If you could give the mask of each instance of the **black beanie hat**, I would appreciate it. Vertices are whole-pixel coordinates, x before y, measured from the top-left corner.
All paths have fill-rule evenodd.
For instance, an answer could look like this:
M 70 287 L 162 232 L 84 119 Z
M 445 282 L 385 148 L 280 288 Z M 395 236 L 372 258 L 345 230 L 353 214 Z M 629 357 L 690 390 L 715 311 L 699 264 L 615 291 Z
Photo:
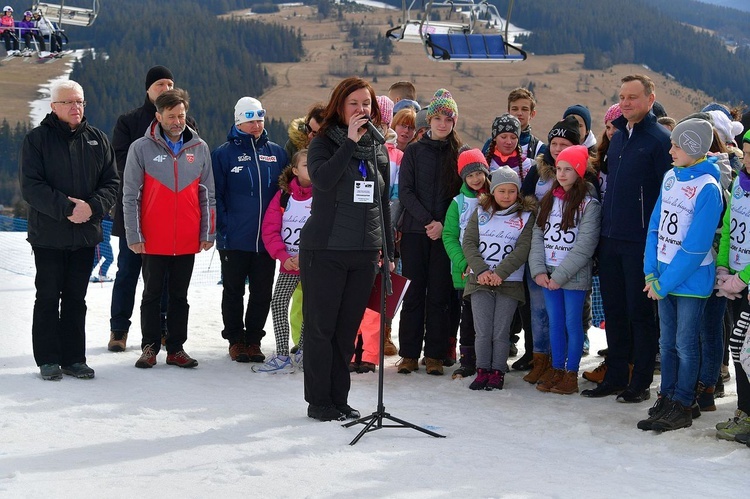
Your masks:
M 169 79 L 175 81 L 171 71 L 167 68 L 163 66 L 158 65 L 149 69 L 146 78 L 145 87 L 147 91 L 153 83 L 161 79 Z
M 558 122 L 553 126 L 548 135 L 548 144 L 550 144 L 552 139 L 558 137 L 565 138 L 575 145 L 580 145 L 580 135 L 579 122 L 571 114 L 561 121 Z

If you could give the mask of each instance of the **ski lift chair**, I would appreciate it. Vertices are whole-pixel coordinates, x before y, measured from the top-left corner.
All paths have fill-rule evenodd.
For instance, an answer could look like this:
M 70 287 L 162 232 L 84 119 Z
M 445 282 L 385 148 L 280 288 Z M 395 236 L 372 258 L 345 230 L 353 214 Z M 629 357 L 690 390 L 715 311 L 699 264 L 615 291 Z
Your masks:
M 60 0 L 60 4 L 55 4 L 43 2 L 37 2 L 33 9 L 41 11 L 44 16 L 56 22 L 61 26 L 65 24 L 69 25 L 86 27 L 92 25 L 98 15 L 99 9 L 99 0 L 91 0 L 91 8 L 85 7 L 66 5 L 65 0 Z
M 426 34 L 424 38 L 425 48 L 429 57 L 433 60 L 438 61 L 463 62 L 514 62 L 526 60 L 527 55 L 522 49 L 506 42 L 502 34 L 488 33 L 481 34 L 477 33 L 469 34 L 437 34 Z
M 457 7 L 467 7 L 471 10 L 474 5 L 472 0 L 444 0 L 433 6 L 431 0 L 425 9 L 420 9 L 425 11 L 424 19 L 411 19 L 411 11 L 417 0 L 412 0 L 407 8 L 406 0 L 402 0 L 402 16 L 404 20 L 403 24 L 390 29 L 386 33 L 386 37 L 395 41 L 415 43 L 424 43 L 424 33 L 450 34 L 472 32 L 471 22 L 459 20 L 451 20 L 452 13 L 457 11 Z M 439 21 L 428 21 L 431 14 L 432 8 L 448 10 L 448 19 Z
M 505 36 L 499 31 L 479 33 L 474 30 L 481 15 L 485 14 L 491 18 L 500 19 L 499 13 L 494 5 L 484 0 L 478 4 L 469 3 L 469 29 L 461 33 L 429 33 L 429 15 L 425 25 L 426 29 L 421 32 L 425 49 L 430 59 L 437 61 L 466 62 L 513 62 L 522 61 L 527 58 L 526 52 L 519 47 L 507 42 L 508 27 L 513 1 L 510 2 L 504 29 Z M 427 8 L 429 12 L 434 2 L 430 0 Z

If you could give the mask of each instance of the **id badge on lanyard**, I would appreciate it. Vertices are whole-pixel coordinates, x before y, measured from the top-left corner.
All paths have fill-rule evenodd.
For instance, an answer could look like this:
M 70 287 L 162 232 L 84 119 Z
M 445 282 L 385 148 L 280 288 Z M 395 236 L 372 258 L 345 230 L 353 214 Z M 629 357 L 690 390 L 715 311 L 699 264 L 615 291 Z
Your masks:
M 374 203 L 374 194 L 375 190 L 374 185 L 374 181 L 367 181 L 367 169 L 364 160 L 360 160 L 359 168 L 359 172 L 362 176 L 362 180 L 354 180 L 353 202 L 358 203 Z

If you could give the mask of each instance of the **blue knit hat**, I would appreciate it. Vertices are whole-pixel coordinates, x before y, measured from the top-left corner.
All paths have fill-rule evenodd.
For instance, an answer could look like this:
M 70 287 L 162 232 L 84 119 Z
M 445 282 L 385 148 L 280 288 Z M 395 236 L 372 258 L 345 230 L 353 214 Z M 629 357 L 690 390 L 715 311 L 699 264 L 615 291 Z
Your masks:
M 421 107 L 418 102 L 408 99 L 402 99 L 395 103 L 393 110 L 394 114 L 403 109 L 411 107 L 417 112 L 421 111 Z
M 702 112 L 715 111 L 720 111 L 724 114 L 731 120 L 733 120 L 730 110 L 724 106 L 715 102 L 711 102 L 711 103 L 707 105 L 701 110 Z
M 577 104 L 567 108 L 563 115 L 563 119 L 570 115 L 575 115 L 580 116 L 584 120 L 584 124 L 587 131 L 591 131 L 591 115 L 589 111 L 584 105 Z

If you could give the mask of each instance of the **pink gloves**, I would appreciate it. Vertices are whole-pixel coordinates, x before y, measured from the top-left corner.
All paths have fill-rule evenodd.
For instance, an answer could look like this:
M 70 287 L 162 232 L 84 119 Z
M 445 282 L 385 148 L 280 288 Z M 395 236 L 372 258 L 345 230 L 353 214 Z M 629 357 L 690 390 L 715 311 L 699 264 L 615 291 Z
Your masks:
M 729 276 L 720 275 L 717 268 L 717 296 L 724 296 L 729 299 L 735 299 L 739 297 L 741 292 L 747 287 L 747 284 L 736 274 Z

